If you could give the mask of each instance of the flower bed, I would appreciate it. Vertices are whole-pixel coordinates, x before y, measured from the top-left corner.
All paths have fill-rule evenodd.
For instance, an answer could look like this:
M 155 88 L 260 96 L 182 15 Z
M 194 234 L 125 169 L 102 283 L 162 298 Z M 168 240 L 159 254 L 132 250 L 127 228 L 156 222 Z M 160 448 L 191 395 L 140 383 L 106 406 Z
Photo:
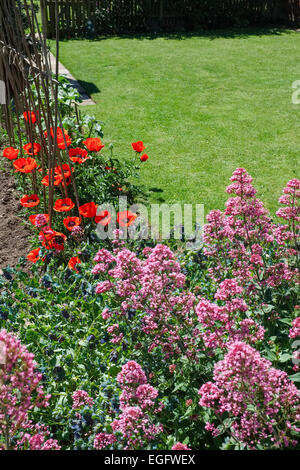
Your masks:
M 5 395 L 0 397 L 2 426 L 9 432 L 1 431 L 1 446 L 6 448 L 121 449 L 258 449 L 299 448 L 300 403 L 299 390 L 299 353 L 296 341 L 299 334 L 299 251 L 300 181 L 295 179 L 288 182 L 279 201 L 282 207 L 277 214 L 283 221 L 282 225 L 275 224 L 257 196 L 251 178 L 244 169 L 236 169 L 227 190 L 231 196 L 224 211 L 211 211 L 204 229 L 205 247 L 196 253 L 174 253 L 168 245 L 140 242 L 125 243 L 117 229 L 113 242 L 81 242 L 76 253 L 81 262 L 73 259 L 68 268 L 53 257 L 46 271 L 43 259 L 36 260 L 30 276 L 20 269 L 5 270 L 1 282 L 1 338 L 7 351 L 14 343 L 20 352 L 14 355 L 10 375 L 1 372 L 0 379 L 11 393 L 9 385 L 17 373 L 17 356 L 28 353 L 15 339 L 16 334 L 37 361 L 37 369 L 31 369 L 33 383 L 47 398 L 44 406 L 36 407 L 16 401 L 9 406 Z M 69 201 L 63 201 L 58 207 L 70 206 Z M 25 419 L 15 421 L 21 411 Z

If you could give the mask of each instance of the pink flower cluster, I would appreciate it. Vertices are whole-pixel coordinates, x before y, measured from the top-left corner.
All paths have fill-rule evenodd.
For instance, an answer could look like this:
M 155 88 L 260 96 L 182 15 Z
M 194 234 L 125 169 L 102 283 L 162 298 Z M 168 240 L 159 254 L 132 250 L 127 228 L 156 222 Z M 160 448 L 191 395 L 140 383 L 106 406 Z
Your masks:
M 113 324 L 113 325 L 108 327 L 107 330 L 107 331 L 112 337 L 111 342 L 115 344 L 117 344 L 121 342 L 124 336 L 122 332 L 120 334 L 119 329 L 119 324 Z
M 298 317 L 292 321 L 292 327 L 289 332 L 289 337 L 291 338 L 295 338 L 299 336 L 300 336 L 300 317 Z
M 289 223 L 281 226 L 272 223 L 267 211 L 260 200 L 255 197 L 256 191 L 252 185 L 252 177 L 242 168 L 237 168 L 231 178 L 232 184 L 227 188 L 227 192 L 235 195 L 227 201 L 224 213 L 219 210 L 211 211 L 207 218 L 208 223 L 204 228 L 205 253 L 212 258 L 213 265 L 210 269 L 210 276 L 218 282 L 225 278 L 233 276 L 238 279 L 239 283 L 248 289 L 248 293 L 256 290 L 258 285 L 262 287 L 277 287 L 286 281 L 299 283 L 299 272 L 292 262 L 288 261 L 291 256 L 298 256 L 299 252 L 297 245 L 299 238 L 299 217 L 300 213 L 299 196 L 300 181 L 296 179 L 289 181 L 279 202 L 288 206 L 277 211 L 277 216 L 282 217 Z M 270 260 L 270 247 L 273 254 Z
M 148 415 L 138 406 L 125 406 L 118 418 L 111 423 L 112 430 L 116 433 L 121 433 L 124 443 L 124 450 L 135 449 L 142 449 L 151 441 L 155 439 L 163 430 L 161 425 L 156 425 L 152 423 Z
M 120 398 L 120 408 L 123 409 L 127 406 L 132 405 L 138 405 L 142 410 L 151 409 L 155 413 L 159 412 L 163 407 L 162 403 L 158 408 L 155 408 L 155 401 L 158 396 L 158 391 L 148 383 L 146 376 L 140 365 L 134 361 L 129 361 L 122 367 L 122 371 L 118 374 L 117 379 L 118 383 L 121 385 L 122 391 Z
M 140 365 L 134 361 L 129 361 L 123 366 L 121 371 L 117 377 L 117 382 L 121 385 L 122 391 L 120 398 L 120 406 L 121 412 L 119 416 L 111 423 L 111 427 L 115 434 L 101 433 L 95 436 L 94 447 L 97 449 L 102 449 L 110 446 L 117 441 L 116 435 L 120 435 L 122 444 L 125 450 L 130 449 L 142 448 L 150 441 L 156 438 L 162 431 L 162 426 L 154 424 L 151 417 L 163 409 L 163 403 L 156 407 L 155 401 L 158 395 L 158 391 L 148 383 L 146 376 Z
M 50 434 L 48 427 L 37 423 L 34 424 L 31 420 L 23 423 L 22 430 L 19 434 L 19 438 L 14 446 L 14 450 L 22 450 L 26 449 L 31 450 L 60 450 L 61 448 L 58 444 L 57 440 L 49 438 Z
M 37 214 L 35 221 L 35 226 L 40 228 L 41 227 L 45 226 L 46 224 L 47 226 L 47 220 L 44 214 Z
M 172 450 L 191 450 L 188 446 L 179 442 L 177 443 L 176 444 L 172 446 Z
M 11 448 L 11 438 L 23 435 L 23 439 L 19 440 L 17 447 L 18 448 L 25 442 L 24 434 L 27 440 L 35 442 L 41 441 L 40 448 L 53 444 L 44 442 L 44 436 L 39 432 L 35 436 L 31 436 L 31 432 L 36 432 L 37 427 L 29 419 L 28 413 L 35 407 L 47 407 L 49 404 L 50 395 L 45 395 L 43 388 L 40 384 L 42 378 L 42 374 L 36 372 L 36 365 L 33 354 L 29 353 L 27 349 L 16 336 L 3 329 L 0 332 L 1 355 L 0 374 L 0 436 L 5 436 L 5 443 L 3 444 L 6 449 Z M 58 447 L 57 441 L 54 441 L 53 447 Z
M 151 342 L 148 348 L 149 352 L 161 348 L 167 359 L 175 354 L 180 354 L 183 349 L 187 356 L 195 354 L 193 341 L 187 336 L 182 339 L 181 335 L 184 328 L 189 330 L 195 319 L 194 311 L 195 297 L 192 293 L 182 291 L 185 286 L 185 277 L 182 273 L 180 265 L 177 261 L 174 254 L 167 246 L 158 244 L 153 249 L 149 248 L 144 250 L 144 259 L 140 260 L 136 254 L 124 248 L 116 247 L 114 260 L 106 252 L 105 255 L 109 263 L 115 261 L 114 267 L 107 272 L 112 280 L 104 280 L 99 282 L 96 287 L 96 293 L 114 292 L 122 301 L 120 314 L 125 316 L 128 309 L 142 310 L 145 314 L 142 320 L 142 330 L 148 337 Z M 180 325 L 175 323 L 174 318 L 179 321 Z
M 73 402 L 72 408 L 77 410 L 85 406 L 92 407 L 94 403 L 94 402 L 93 398 L 89 396 L 87 392 L 83 390 L 77 390 L 72 394 L 72 398 Z
M 113 445 L 116 441 L 117 440 L 115 435 L 114 434 L 100 433 L 96 435 L 94 441 L 94 448 L 97 450 L 107 449 L 109 447 Z
M 128 361 L 122 368 L 121 372 L 117 376 L 117 380 L 119 384 L 123 387 L 131 387 L 136 386 L 147 383 L 147 379 L 145 374 L 141 367 L 137 362 L 133 361 Z
M 261 357 L 260 353 L 250 346 L 242 342 L 231 343 L 223 360 L 216 363 L 214 369 L 213 382 L 208 382 L 201 387 L 199 391 L 200 398 L 199 405 L 212 409 L 219 418 L 224 414 L 232 419 L 230 430 L 233 438 L 253 449 L 260 444 L 268 442 L 273 448 L 285 447 L 296 444 L 291 432 L 300 432 L 300 398 L 298 389 L 289 379 L 285 372 L 273 368 L 271 362 Z M 213 429 L 212 425 L 208 422 L 208 429 Z
M 263 339 L 265 331 L 263 327 L 250 318 L 245 317 L 248 307 L 241 297 L 243 290 L 238 284 L 235 279 L 229 279 L 220 283 L 219 287 L 215 295 L 215 299 L 223 302 L 224 306 L 220 306 L 207 300 L 201 300 L 197 306 L 196 311 L 200 325 L 199 327 L 200 333 L 206 347 L 212 349 L 221 348 L 225 348 L 231 343 L 240 340 L 251 343 L 255 343 Z
M 103 249 L 99 250 L 94 258 L 94 260 L 97 264 L 95 266 L 92 270 L 93 275 L 97 275 L 101 273 L 106 272 L 110 264 L 114 261 L 115 261 L 115 257 L 107 250 L 106 249 Z

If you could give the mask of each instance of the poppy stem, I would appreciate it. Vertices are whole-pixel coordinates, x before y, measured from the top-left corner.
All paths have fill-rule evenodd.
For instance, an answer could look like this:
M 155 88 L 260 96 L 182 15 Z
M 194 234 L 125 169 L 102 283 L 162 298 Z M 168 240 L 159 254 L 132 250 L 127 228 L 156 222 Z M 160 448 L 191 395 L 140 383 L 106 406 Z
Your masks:
M 32 172 L 32 180 L 33 194 L 37 194 L 37 181 L 36 174 L 36 170 L 35 168 Z

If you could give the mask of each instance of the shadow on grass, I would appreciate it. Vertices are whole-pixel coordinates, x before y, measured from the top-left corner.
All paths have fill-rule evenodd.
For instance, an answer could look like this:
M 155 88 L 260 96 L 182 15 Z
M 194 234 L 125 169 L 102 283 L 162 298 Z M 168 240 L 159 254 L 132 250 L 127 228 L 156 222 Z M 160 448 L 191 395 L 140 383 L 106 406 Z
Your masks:
M 165 201 L 165 199 L 163 197 L 159 196 L 158 195 L 159 194 L 163 193 L 164 191 L 163 189 L 155 187 L 152 187 L 148 189 L 149 192 L 156 193 L 157 195 L 156 197 L 155 198 L 156 202 L 160 203 L 164 203 Z
M 213 30 L 199 30 L 191 32 L 179 32 L 161 33 L 157 33 L 134 35 L 121 35 L 116 37 L 121 38 L 134 39 L 144 39 L 153 40 L 158 38 L 162 38 L 168 40 L 183 40 L 196 37 L 202 38 L 206 38 L 213 40 L 221 38 L 228 39 L 238 38 L 242 39 L 247 38 L 253 36 L 268 36 L 273 35 L 279 36 L 283 34 L 290 33 L 293 31 L 291 29 L 270 27 L 271 28 L 241 28 Z
M 71 38 L 72 41 L 80 40 L 84 39 L 92 42 L 114 38 L 117 39 L 128 39 L 149 40 L 153 40 L 161 38 L 168 40 L 185 40 L 191 38 L 206 38 L 213 40 L 221 38 L 228 39 L 238 38 L 239 39 L 243 39 L 254 36 L 262 37 L 265 36 L 279 36 L 283 34 L 289 34 L 295 32 L 296 29 L 284 27 L 252 27 L 250 28 L 237 28 L 213 30 L 206 30 L 202 29 L 190 32 L 183 31 L 167 32 L 157 32 L 134 34 L 104 35 L 100 35 L 93 38 L 81 37 L 75 38 Z M 61 41 L 67 42 L 70 39 L 61 39 Z
M 87 93 L 87 94 L 91 96 L 92 94 L 101 93 L 101 91 L 97 86 L 95 83 L 89 82 L 79 79 L 78 80 L 78 81 L 81 86 Z

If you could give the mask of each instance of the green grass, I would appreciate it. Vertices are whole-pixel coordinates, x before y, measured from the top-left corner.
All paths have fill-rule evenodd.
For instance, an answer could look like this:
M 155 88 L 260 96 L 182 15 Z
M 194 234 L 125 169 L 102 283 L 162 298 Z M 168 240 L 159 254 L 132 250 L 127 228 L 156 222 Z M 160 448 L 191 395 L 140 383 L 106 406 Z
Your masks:
M 93 114 L 104 123 L 105 143 L 114 142 L 116 157 L 133 157 L 130 144 L 134 140 L 144 140 L 150 158 L 143 166 L 141 174 L 142 183 L 150 190 L 152 202 L 204 203 L 206 211 L 216 208 L 223 208 L 227 198 L 225 188 L 232 173 L 236 167 L 245 167 L 253 177 L 261 198 L 274 214 L 277 207 L 277 200 L 285 183 L 290 179 L 299 176 L 300 150 L 300 107 L 292 104 L 292 82 L 300 78 L 299 54 L 300 46 L 300 34 L 292 31 L 262 31 L 258 34 L 250 30 L 236 35 L 232 32 L 184 37 L 125 38 L 115 37 L 96 41 L 82 40 L 71 40 L 60 43 L 60 59 L 76 78 L 80 80 L 97 104 L 83 109 Z

